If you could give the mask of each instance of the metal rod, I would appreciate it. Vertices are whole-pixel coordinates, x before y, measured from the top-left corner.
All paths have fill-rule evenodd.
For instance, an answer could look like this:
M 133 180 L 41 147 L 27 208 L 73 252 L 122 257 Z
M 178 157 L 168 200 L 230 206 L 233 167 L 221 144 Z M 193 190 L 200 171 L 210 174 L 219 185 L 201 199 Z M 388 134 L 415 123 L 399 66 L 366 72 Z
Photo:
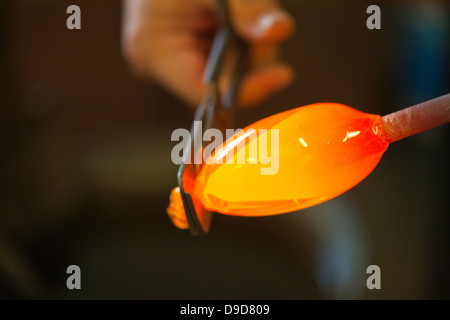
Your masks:
M 387 115 L 382 117 L 383 127 L 389 143 L 396 141 L 445 124 L 450 122 L 450 93 L 442 96 L 419 104 Z

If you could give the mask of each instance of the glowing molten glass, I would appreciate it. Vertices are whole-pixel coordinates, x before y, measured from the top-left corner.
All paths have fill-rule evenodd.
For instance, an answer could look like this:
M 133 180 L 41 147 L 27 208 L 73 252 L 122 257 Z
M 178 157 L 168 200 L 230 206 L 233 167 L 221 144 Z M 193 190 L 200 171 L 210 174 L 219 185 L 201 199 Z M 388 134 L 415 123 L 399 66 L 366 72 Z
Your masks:
M 286 213 L 315 205 L 340 195 L 364 179 L 375 167 L 389 144 L 384 131 L 380 116 L 363 113 L 347 106 L 333 103 L 320 103 L 294 109 L 274 115 L 259 121 L 244 129 L 244 133 L 250 128 L 256 130 L 256 135 L 248 137 L 244 144 L 240 144 L 227 152 L 234 152 L 234 164 L 227 163 L 219 164 L 213 162 L 224 156 L 222 150 L 228 150 L 224 147 L 212 154 L 208 162 L 203 165 L 194 183 L 194 195 L 207 210 L 238 216 L 261 216 Z M 271 166 L 260 162 L 260 149 L 257 158 L 251 158 L 249 150 L 253 147 L 259 146 L 259 141 L 263 134 L 270 136 L 273 129 L 278 129 L 279 140 L 278 157 L 278 170 L 275 175 L 261 175 L 261 169 Z M 173 193 L 171 197 L 171 216 L 181 227 L 184 213 L 181 198 Z M 245 164 L 239 163 L 236 158 L 245 151 Z M 273 142 L 270 138 L 264 137 L 268 142 L 269 154 Z M 267 133 L 261 133 L 260 129 L 266 129 Z

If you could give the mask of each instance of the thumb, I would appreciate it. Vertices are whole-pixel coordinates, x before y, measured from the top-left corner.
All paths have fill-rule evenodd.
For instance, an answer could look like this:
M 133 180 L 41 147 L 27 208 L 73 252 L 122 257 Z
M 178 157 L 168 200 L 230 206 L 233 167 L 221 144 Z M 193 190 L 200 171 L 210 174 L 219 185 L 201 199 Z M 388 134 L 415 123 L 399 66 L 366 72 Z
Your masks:
M 250 42 L 258 42 L 277 43 L 286 40 L 293 32 L 295 25 L 294 21 L 290 14 L 280 7 L 277 0 L 230 0 L 231 20 L 238 34 L 244 39 Z

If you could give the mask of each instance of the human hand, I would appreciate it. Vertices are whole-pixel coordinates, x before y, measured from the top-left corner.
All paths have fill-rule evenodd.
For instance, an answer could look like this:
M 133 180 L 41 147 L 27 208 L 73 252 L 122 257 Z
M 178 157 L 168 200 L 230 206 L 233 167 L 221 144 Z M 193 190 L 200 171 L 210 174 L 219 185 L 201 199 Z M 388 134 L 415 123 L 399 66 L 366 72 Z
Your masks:
M 154 78 L 191 105 L 197 105 L 207 88 L 203 81 L 203 74 L 213 37 L 219 24 L 215 0 L 124 0 L 123 33 L 122 37 L 124 54 L 131 67 L 140 75 Z M 260 102 L 289 85 L 293 78 L 293 72 L 290 66 L 279 60 L 279 45 L 293 33 L 294 22 L 290 15 L 280 7 L 276 0 L 229 0 L 232 23 L 238 35 L 248 43 L 249 67 L 242 79 L 238 103 L 242 106 L 251 106 Z

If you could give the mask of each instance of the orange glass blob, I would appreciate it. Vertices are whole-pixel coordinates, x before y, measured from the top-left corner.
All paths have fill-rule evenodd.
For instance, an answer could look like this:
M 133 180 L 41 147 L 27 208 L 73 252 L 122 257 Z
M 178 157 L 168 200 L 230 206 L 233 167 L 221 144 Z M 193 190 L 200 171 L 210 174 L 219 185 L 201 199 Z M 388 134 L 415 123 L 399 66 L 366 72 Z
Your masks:
M 195 181 L 194 194 L 208 210 L 225 214 L 244 216 L 261 216 L 285 213 L 316 205 L 339 195 L 351 188 L 362 180 L 374 169 L 389 144 L 383 129 L 380 116 L 364 113 L 344 105 L 332 103 L 320 103 L 294 109 L 274 115 L 259 121 L 247 127 L 239 139 L 246 142 L 235 145 L 231 144 L 235 136 L 228 139 L 221 148 L 217 149 L 203 166 Z M 267 142 L 267 151 L 260 148 L 261 139 Z

